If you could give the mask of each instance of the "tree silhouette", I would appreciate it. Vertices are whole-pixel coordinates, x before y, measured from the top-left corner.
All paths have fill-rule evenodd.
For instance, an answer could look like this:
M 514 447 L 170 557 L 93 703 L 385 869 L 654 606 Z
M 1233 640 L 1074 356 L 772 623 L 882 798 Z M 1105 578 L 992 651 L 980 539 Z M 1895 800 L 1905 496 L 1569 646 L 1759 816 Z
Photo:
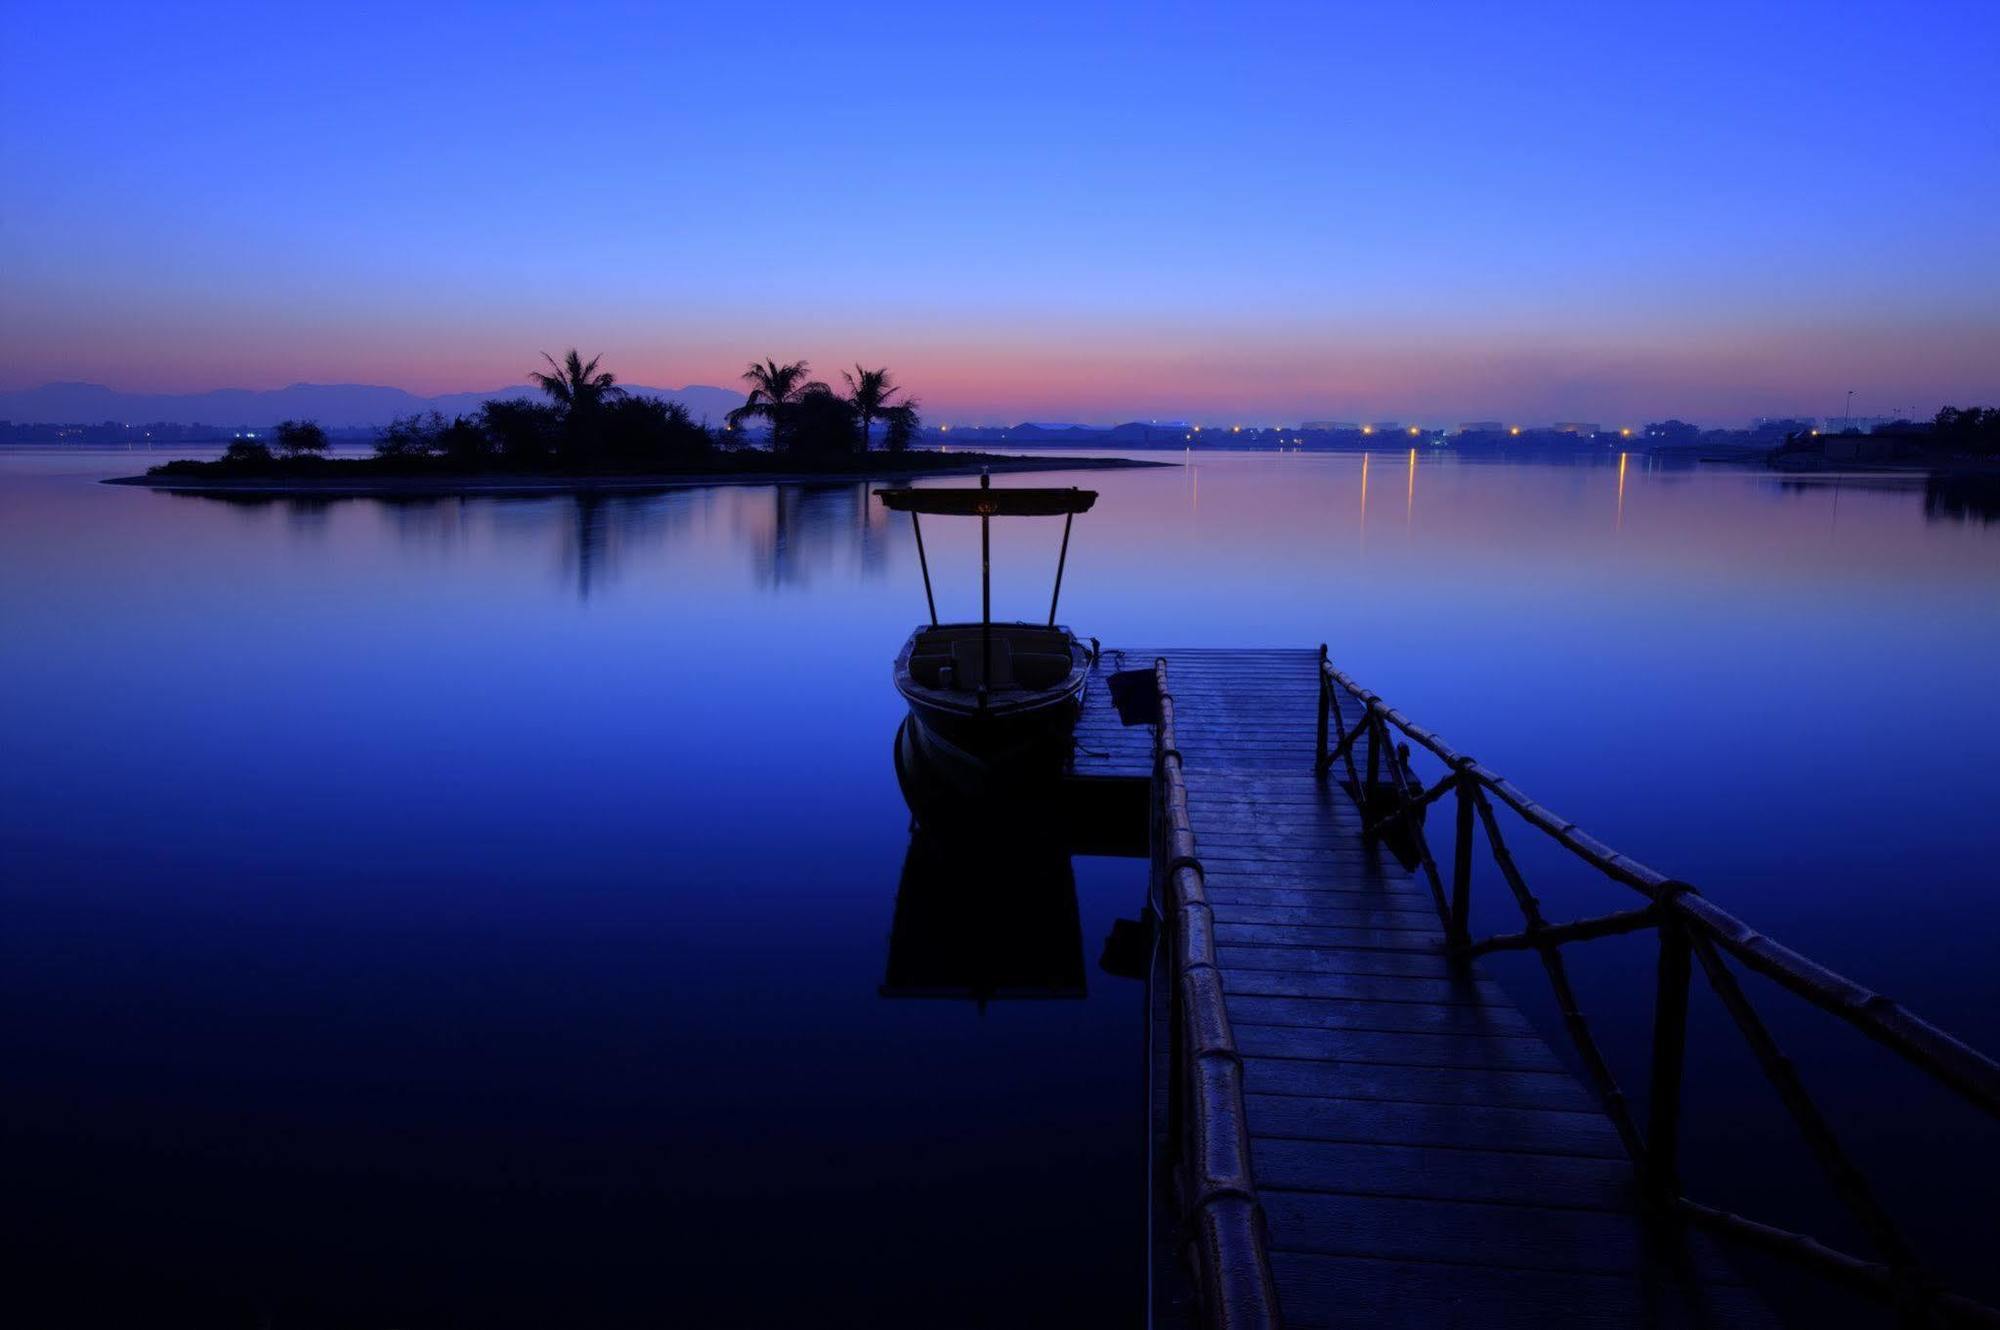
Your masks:
M 324 452 L 330 444 L 323 429 L 314 421 L 284 420 L 275 427 L 275 439 L 278 446 L 289 456 L 294 458 L 308 454 L 317 455 Z
M 1932 434 L 1935 441 L 1946 448 L 1981 455 L 2000 453 L 2000 408 L 1958 408 L 1946 406 L 1938 411 L 1932 423 Z
M 532 372 L 529 377 L 549 398 L 551 404 L 567 416 L 581 413 L 588 415 L 609 401 L 624 396 L 624 390 L 617 386 L 615 377 L 610 371 L 598 372 L 601 355 L 584 362 L 575 348 L 571 348 L 561 363 L 543 352 L 554 373 Z
M 510 464 L 540 463 L 556 451 L 561 437 L 563 421 L 557 408 L 552 405 L 518 399 L 490 399 L 483 404 L 479 418 L 480 427 L 496 452 Z
M 627 396 L 611 404 L 603 413 L 600 432 L 603 451 L 612 460 L 627 464 L 665 461 L 707 451 L 713 443 L 706 428 L 694 421 L 684 403 L 641 396 Z
M 885 448 L 892 452 L 904 452 L 917 439 L 921 426 L 920 403 L 917 399 L 906 397 L 904 401 L 887 409 L 884 414 L 886 424 L 884 442 Z
M 790 409 L 786 445 L 790 451 L 817 456 L 828 456 L 853 453 L 862 445 L 857 432 L 858 417 L 853 404 L 835 392 L 826 384 L 817 382 L 807 385 Z
M 595 356 L 585 363 L 575 348 L 571 348 L 561 362 L 543 353 L 554 373 L 531 373 L 530 378 L 548 396 L 550 406 L 560 418 L 563 437 L 558 449 L 574 463 L 595 464 L 603 451 L 604 412 L 626 398 L 612 373 L 598 369 L 602 356 Z
M 421 412 L 394 418 L 374 444 L 379 457 L 424 458 L 436 455 L 435 440 L 448 425 L 440 412 L 433 411 L 427 414 Z
M 491 451 L 485 430 L 478 420 L 459 415 L 448 420 L 439 411 L 394 418 L 375 443 L 377 455 L 384 458 L 427 459 L 442 457 L 464 464 L 482 459 Z
M 809 366 L 804 360 L 781 365 L 771 357 L 762 363 L 753 362 L 741 377 L 751 386 L 744 405 L 731 411 L 726 419 L 732 430 L 749 418 L 760 417 L 769 422 L 773 447 L 790 447 L 801 400 L 810 391 L 832 392 L 825 384 L 808 380 Z
M 872 423 L 878 419 L 887 420 L 894 407 L 890 399 L 903 390 L 895 385 L 886 367 L 869 370 L 857 363 L 853 372 L 842 371 L 849 388 L 848 400 L 858 418 L 862 450 L 866 450 L 869 445 Z

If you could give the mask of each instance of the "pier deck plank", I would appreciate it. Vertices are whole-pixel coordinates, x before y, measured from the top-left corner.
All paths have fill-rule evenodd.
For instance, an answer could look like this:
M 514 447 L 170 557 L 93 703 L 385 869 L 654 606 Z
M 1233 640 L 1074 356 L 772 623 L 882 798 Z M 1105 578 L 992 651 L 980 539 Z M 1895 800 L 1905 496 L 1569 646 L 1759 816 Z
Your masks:
M 1490 977 L 1450 964 L 1430 892 L 1387 851 L 1362 839 L 1360 812 L 1336 779 L 1315 777 L 1317 658 L 1315 651 L 1109 650 L 1078 728 L 1077 777 L 1130 777 L 1151 772 L 1151 727 L 1123 723 L 1102 680 L 1116 669 L 1144 670 L 1165 656 L 1198 856 L 1204 869 L 1226 1002 L 1245 1068 L 1246 1104 L 1256 1182 L 1264 1206 L 1281 1309 L 1286 1325 L 1768 1325 L 1759 1300 L 1704 1241 L 1670 1242 L 1647 1225 L 1617 1135 L 1593 1097 Z

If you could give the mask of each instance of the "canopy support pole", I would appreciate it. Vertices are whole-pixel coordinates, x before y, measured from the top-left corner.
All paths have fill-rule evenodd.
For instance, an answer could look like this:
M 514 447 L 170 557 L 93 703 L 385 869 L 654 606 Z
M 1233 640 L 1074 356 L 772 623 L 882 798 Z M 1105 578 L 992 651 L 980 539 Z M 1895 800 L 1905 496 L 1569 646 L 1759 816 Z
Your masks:
M 1064 531 L 1060 550 L 1048 622 L 1048 626 L 1055 627 L 1061 586 L 1074 514 L 1066 514 Z
M 982 706 L 991 683 L 992 673 L 990 594 L 990 516 L 982 511 L 981 517 L 982 597 L 982 676 L 979 696 Z M 982 470 L 979 487 L 983 490 L 990 488 L 990 475 Z
M 938 626 L 938 621 L 922 536 L 919 516 L 913 509 L 911 514 L 917 550 L 919 557 L 931 624 L 934 628 Z

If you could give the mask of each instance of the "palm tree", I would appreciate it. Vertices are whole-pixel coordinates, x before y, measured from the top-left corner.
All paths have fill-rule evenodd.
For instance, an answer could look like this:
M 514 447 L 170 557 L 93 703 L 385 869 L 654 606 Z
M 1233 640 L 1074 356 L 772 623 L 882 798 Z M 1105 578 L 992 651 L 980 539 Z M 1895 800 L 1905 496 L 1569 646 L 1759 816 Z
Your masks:
M 779 444 L 794 415 L 799 399 L 815 387 L 825 391 L 826 385 L 806 380 L 810 368 L 804 360 L 781 365 L 771 357 L 762 363 L 753 362 L 741 377 L 751 387 L 744 405 L 728 413 L 727 422 L 732 430 L 751 417 L 762 417 L 770 424 L 773 446 Z
M 584 363 L 576 349 L 572 347 L 561 362 L 543 352 L 554 373 L 532 372 L 529 377 L 549 398 L 552 404 L 565 415 L 589 415 L 608 401 L 624 395 L 624 390 L 617 386 L 615 377 L 610 371 L 598 372 L 601 354 Z
M 862 450 L 868 449 L 872 422 L 878 419 L 891 419 L 889 414 L 894 408 L 890 400 L 902 389 L 894 384 L 886 367 L 872 370 L 865 369 L 857 363 L 853 372 L 842 371 L 849 388 L 849 401 L 858 416 Z

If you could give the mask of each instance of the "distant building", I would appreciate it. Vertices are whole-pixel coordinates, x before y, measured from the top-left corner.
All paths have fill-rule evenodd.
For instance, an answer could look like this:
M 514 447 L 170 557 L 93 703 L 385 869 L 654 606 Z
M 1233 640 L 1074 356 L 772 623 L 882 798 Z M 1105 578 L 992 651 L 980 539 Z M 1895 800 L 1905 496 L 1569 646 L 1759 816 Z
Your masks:
M 1334 421 L 1309 421 L 1304 422 L 1300 427 L 1301 431 L 1315 432 L 1341 432 L 1358 431 L 1361 427 L 1358 422 Z
M 1500 433 L 1505 431 L 1506 427 L 1505 423 L 1501 421 L 1472 421 L 1460 423 L 1457 428 L 1458 433 Z
M 1754 420 L 1749 434 L 1751 439 L 1756 441 L 1773 442 L 1792 434 L 1808 434 L 1815 429 L 1813 418 L 1787 417 L 1759 417 Z
M 1364 432 L 1383 433 L 1391 433 L 1400 431 L 1403 427 L 1400 421 L 1379 421 L 1363 426 Z
M 1870 434 L 1876 429 L 1901 423 L 1903 418 L 1884 416 L 1853 416 L 1849 417 L 1828 417 L 1818 422 L 1819 429 L 1827 433 L 1835 433 L 1853 430 Z
M 1550 428 L 1554 433 L 1584 436 L 1593 436 L 1602 432 L 1601 426 L 1594 422 L 1559 422 L 1554 423 Z

